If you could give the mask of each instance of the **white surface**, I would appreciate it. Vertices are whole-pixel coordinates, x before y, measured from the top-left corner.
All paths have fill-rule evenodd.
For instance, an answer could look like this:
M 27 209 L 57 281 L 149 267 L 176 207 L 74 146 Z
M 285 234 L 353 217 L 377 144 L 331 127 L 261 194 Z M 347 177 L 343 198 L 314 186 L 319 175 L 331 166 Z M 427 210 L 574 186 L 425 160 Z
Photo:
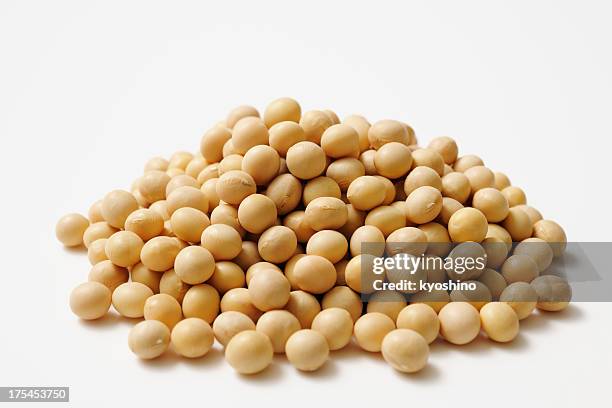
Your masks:
M 0 4 L 0 139 L 3 154 L 2 237 L 3 268 L 0 349 L 0 385 L 69 385 L 74 406 L 108 406 L 117 401 L 146 401 L 150 404 L 236 404 L 309 406 L 334 403 L 355 406 L 389 403 L 465 406 L 567 406 L 600 404 L 607 399 L 612 355 L 609 345 L 611 304 L 575 304 L 565 314 L 533 317 L 523 323 L 520 337 L 512 345 L 502 346 L 482 340 L 465 347 L 450 347 L 441 342 L 432 347 L 431 364 L 420 375 L 400 376 L 376 356 L 350 349 L 334 353 L 327 367 L 315 375 L 299 374 L 280 358 L 264 375 L 241 379 L 224 363 L 221 350 L 194 362 L 167 357 L 149 364 L 138 361 L 128 350 L 126 340 L 129 323 L 113 319 L 91 324 L 80 323 L 69 311 L 66 300 L 72 287 L 86 279 L 89 266 L 84 253 L 63 250 L 53 236 L 56 218 L 71 211 L 86 212 L 89 204 L 113 188 L 128 188 L 148 157 L 184 149 L 197 150 L 201 133 L 237 104 L 250 103 L 262 108 L 273 98 L 286 95 L 297 98 L 305 109 L 332 108 L 341 116 L 360 112 L 372 120 L 391 117 L 412 123 L 422 142 L 442 133 L 457 138 L 462 153 L 479 153 L 490 167 L 506 172 L 546 216 L 562 223 L 572 241 L 609 240 L 610 219 L 600 215 L 609 202 L 609 148 L 612 83 L 610 2 L 517 1 L 359 2 L 158 2 L 4 1 Z

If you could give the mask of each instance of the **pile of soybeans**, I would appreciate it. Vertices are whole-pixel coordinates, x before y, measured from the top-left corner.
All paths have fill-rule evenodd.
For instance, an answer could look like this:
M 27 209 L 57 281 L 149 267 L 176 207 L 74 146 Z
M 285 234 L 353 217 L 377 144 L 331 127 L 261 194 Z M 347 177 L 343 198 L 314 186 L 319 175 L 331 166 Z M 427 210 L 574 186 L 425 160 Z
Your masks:
M 283 97 L 268 104 L 262 117 L 253 106 L 234 108 L 225 119 L 204 133 L 198 153 L 178 151 L 167 159 L 158 156 L 145 163 L 143 175 L 133 183 L 130 191 L 113 190 L 91 206 L 87 217 L 69 213 L 57 222 L 56 237 L 66 246 L 85 246 L 92 266 L 87 282 L 75 287 L 70 296 L 70 308 L 81 320 L 103 319 L 112 305 L 118 314 L 135 322 L 128 336 L 129 349 L 142 359 L 154 359 L 171 349 L 185 358 L 205 358 L 216 339 L 224 348 L 226 361 L 241 374 L 255 374 L 271 365 L 274 353 L 282 353 L 298 370 L 313 371 L 323 366 L 333 352 L 353 342 L 368 352 L 380 352 L 392 367 L 403 372 L 416 372 L 426 366 L 431 341 L 446 341 L 456 345 L 467 344 L 481 334 L 496 342 L 511 342 L 518 334 L 520 322 L 538 308 L 544 311 L 562 311 L 571 299 L 571 288 L 563 278 L 543 273 L 565 249 L 566 237 L 561 227 L 527 204 L 525 194 L 502 173 L 486 168 L 481 158 L 471 154 L 459 156 L 456 142 L 448 137 L 436 137 L 425 147 L 418 144 L 412 127 L 397 120 L 381 120 L 371 125 L 363 116 L 353 115 L 340 120 L 331 110 L 313 110 L 303 113 L 297 101 Z M 397 244 L 412 256 L 448 258 L 464 246 L 463 252 L 482 253 L 487 265 L 464 274 L 437 268 L 422 270 L 420 279 L 430 282 L 469 281 L 475 284 L 473 291 L 376 291 L 363 280 L 371 268 L 373 255 L 362 253 L 363 243 Z

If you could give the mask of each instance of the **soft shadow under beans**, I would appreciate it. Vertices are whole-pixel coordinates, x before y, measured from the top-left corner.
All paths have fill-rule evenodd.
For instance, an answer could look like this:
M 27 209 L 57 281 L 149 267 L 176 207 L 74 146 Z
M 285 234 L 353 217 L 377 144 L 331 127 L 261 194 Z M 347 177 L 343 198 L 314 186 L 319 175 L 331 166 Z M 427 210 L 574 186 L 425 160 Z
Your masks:
M 408 382 L 415 382 L 424 383 L 436 381 L 440 378 L 442 374 L 440 369 L 434 364 L 430 362 L 421 370 L 414 373 L 405 373 L 395 370 L 390 367 L 389 368 L 395 373 L 395 377 L 404 380 Z
M 78 245 L 80 246 L 68 247 L 63 247 L 64 252 L 71 254 L 86 254 L 87 252 L 87 248 L 83 245 Z
M 101 329 L 107 329 L 112 327 L 121 326 L 130 327 L 144 320 L 143 318 L 137 318 L 133 319 L 124 317 L 112 312 L 110 312 L 101 318 L 94 320 L 87 320 L 79 319 L 79 324 L 84 327 L 94 330 Z
M 180 359 L 180 364 L 187 365 L 196 369 L 209 369 L 209 368 L 221 365 L 226 364 L 224 360 L 224 350 L 219 347 L 214 346 L 206 355 L 196 358 L 187 358 L 178 356 Z M 171 349 L 167 352 L 173 352 Z
M 315 371 L 309 372 L 297 370 L 299 376 L 306 379 L 311 380 L 319 381 L 320 380 L 325 380 L 340 375 L 339 370 L 336 362 L 331 358 L 329 358 L 322 367 Z
M 570 304 L 566 309 L 558 312 L 552 312 L 540 310 L 539 309 L 538 314 L 549 320 L 563 322 L 571 322 L 583 319 L 585 314 L 583 310 L 581 310 L 579 306 L 575 304 Z
M 528 317 L 520 321 L 520 330 L 526 332 L 532 332 L 545 330 L 549 329 L 550 323 L 550 319 L 546 316 L 538 312 L 534 312 Z
M 276 383 L 283 376 L 281 366 L 281 365 L 276 357 L 272 364 L 263 371 L 259 373 L 250 375 L 241 374 L 237 373 L 235 375 L 242 381 L 252 383 L 259 383 L 263 384 L 268 383 Z

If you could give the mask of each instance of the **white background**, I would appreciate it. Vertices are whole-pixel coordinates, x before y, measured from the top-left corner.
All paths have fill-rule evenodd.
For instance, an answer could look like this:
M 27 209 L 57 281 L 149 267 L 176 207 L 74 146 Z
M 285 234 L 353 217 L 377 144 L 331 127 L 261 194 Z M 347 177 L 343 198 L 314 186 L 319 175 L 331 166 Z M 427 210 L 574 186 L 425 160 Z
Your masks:
M 531 317 L 521 324 L 521 336 L 506 347 L 481 340 L 464 347 L 451 347 L 441 342 L 432 345 L 430 365 L 418 375 L 398 375 L 378 357 L 352 348 L 334 353 L 324 369 L 311 376 L 294 371 L 280 356 L 266 373 L 252 378 L 239 377 L 225 364 L 220 348 L 198 361 L 184 361 L 170 355 L 150 363 L 139 362 L 128 350 L 126 340 L 130 323 L 117 318 L 91 324 L 80 323 L 70 312 L 66 302 L 71 288 L 85 279 L 90 268 L 83 252 L 64 250 L 53 237 L 56 218 L 73 210 L 85 213 L 91 203 L 113 188 L 128 188 L 148 157 L 198 147 L 201 134 L 237 104 L 250 103 L 262 109 L 269 100 L 286 95 L 299 99 L 304 109 L 332 108 L 342 117 L 357 112 L 371 119 L 398 118 L 413 125 L 422 143 L 436 135 L 450 135 L 459 142 L 461 153 L 478 153 L 492 169 L 504 171 L 527 192 L 529 202 L 564 226 L 571 241 L 610 240 L 609 199 L 612 75 L 610 3 L 603 1 L 375 1 L 141 2 L 119 1 L 1 1 L 0 6 L 0 138 L 2 157 L 2 256 L 0 354 L 0 385 L 70 385 L 72 405 L 108 406 L 117 401 L 155 405 L 224 404 L 316 406 L 324 404 L 361 405 L 543 406 L 602 405 L 607 399 L 612 362 L 610 304 L 576 304 L 562 314 Z

